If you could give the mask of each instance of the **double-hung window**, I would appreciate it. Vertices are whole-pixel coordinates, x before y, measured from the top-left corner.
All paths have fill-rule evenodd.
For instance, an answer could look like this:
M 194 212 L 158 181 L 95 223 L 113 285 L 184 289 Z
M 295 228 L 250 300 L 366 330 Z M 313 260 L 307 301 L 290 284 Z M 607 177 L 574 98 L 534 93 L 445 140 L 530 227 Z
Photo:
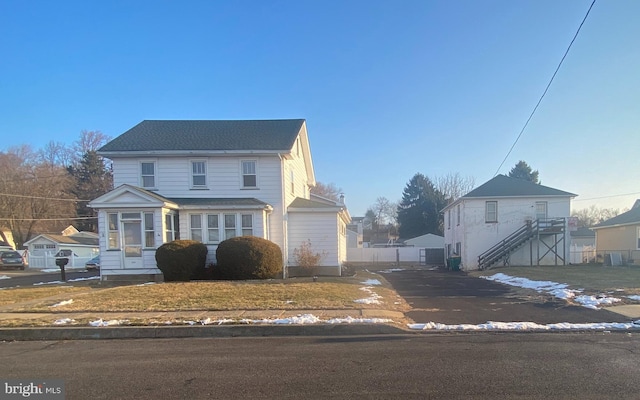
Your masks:
M 236 231 L 236 214 L 224 214 L 224 228 L 225 240 L 228 239 L 232 238 L 237 236 Z
M 216 243 L 220 241 L 219 218 L 219 214 L 208 214 L 207 217 L 208 242 L 212 243 Z
M 498 213 L 497 201 L 487 201 L 485 207 L 485 222 L 488 223 L 494 223 L 498 221 L 497 219 Z
M 535 203 L 536 215 L 536 219 L 546 219 L 547 217 L 547 204 L 546 200 L 541 202 L 537 202 Z
M 152 161 L 146 161 L 140 163 L 141 169 L 141 184 L 143 188 L 155 188 L 156 186 L 155 177 L 156 163 Z
M 253 215 L 251 214 L 242 214 L 241 217 L 242 227 L 241 225 L 242 231 L 242 235 L 245 236 L 249 236 L 253 235 Z
M 198 241 L 202 242 L 203 238 L 202 225 L 202 214 L 190 214 L 190 226 L 191 240 Z
M 145 248 L 151 248 L 155 247 L 154 238 L 154 214 L 150 212 L 146 212 L 142 215 L 144 215 L 144 222 L 145 244 Z
M 206 187 L 206 161 L 191 161 L 191 168 L 192 172 L 191 187 L 194 188 L 202 188 Z
M 242 166 L 242 181 L 243 179 L 242 186 L 245 188 L 257 188 L 256 160 L 244 160 L 241 162 Z
M 108 229 L 108 249 L 119 249 L 120 245 L 119 235 L 118 218 L 118 213 L 110 213 L 107 215 Z

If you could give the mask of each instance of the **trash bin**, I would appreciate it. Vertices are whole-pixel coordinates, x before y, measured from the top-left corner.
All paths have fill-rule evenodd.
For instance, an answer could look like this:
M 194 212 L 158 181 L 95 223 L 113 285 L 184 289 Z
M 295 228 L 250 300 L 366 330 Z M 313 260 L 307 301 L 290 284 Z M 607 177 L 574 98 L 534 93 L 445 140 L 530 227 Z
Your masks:
M 448 260 L 449 269 L 453 271 L 458 271 L 460 270 L 461 258 L 460 256 L 453 256 L 455 257 L 450 257 Z

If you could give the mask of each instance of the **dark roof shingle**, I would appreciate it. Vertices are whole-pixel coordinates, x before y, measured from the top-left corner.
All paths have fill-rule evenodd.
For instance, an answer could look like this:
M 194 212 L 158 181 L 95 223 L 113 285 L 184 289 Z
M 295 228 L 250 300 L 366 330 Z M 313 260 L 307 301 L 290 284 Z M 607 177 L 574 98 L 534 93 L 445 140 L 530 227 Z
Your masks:
M 287 151 L 291 149 L 305 119 L 283 119 L 281 120 L 145 120 L 114 139 L 100 148 L 98 152 L 103 153 L 129 151 L 223 151 L 244 150 Z
M 492 197 L 511 197 L 534 196 L 566 196 L 575 197 L 575 194 L 563 191 L 545 186 L 521 179 L 513 178 L 503 175 L 497 175 L 497 176 L 463 196 L 463 198 Z

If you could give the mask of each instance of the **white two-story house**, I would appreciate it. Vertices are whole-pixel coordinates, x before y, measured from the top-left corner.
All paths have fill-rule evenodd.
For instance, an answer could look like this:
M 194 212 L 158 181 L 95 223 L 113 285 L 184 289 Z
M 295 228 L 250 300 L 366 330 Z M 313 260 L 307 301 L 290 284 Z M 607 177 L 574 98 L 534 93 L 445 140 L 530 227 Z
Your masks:
M 311 195 L 310 188 L 316 184 L 305 119 L 283 120 L 145 120 L 102 147 L 97 153 L 112 160 L 115 189 L 91 202 L 90 206 L 98 210 L 102 280 L 130 279 L 134 276 L 156 278 L 162 275 L 155 262 L 155 250 L 164 243 L 177 239 L 189 239 L 204 242 L 209 249 L 208 262 L 215 263 L 215 250 L 221 241 L 235 236 L 252 235 L 267 239 L 279 245 L 283 253 L 284 274 L 295 269 L 294 249 L 311 240 L 312 249 L 324 255 L 321 261 L 321 274 L 340 275 L 341 265 L 346 258 L 346 224 L 351 221 L 345 203 L 331 201 Z
M 444 208 L 444 231 L 445 257 L 460 256 L 463 270 L 485 269 L 495 265 L 526 265 L 565 264 L 569 262 L 570 241 L 568 222 L 570 215 L 570 203 L 575 194 L 552 188 L 524 180 L 501 175 L 497 176 L 464 195 Z

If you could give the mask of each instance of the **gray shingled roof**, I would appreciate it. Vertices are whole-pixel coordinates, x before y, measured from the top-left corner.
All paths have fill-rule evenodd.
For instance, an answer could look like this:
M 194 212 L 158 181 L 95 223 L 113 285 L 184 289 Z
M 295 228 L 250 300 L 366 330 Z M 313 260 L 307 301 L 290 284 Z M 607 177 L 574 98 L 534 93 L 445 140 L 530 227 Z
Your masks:
M 571 193 L 552 188 L 521 179 L 513 178 L 503 175 L 497 175 L 497 176 L 463 196 L 463 198 L 492 197 L 510 197 L 533 196 L 566 196 L 575 197 L 576 194 Z
M 97 247 L 99 244 L 99 237 L 67 236 L 53 234 L 42 234 L 42 236 L 60 244 L 79 245 L 93 246 Z
M 169 200 L 181 206 L 218 206 L 222 207 L 227 206 L 251 206 L 264 207 L 269 204 L 254 198 L 170 198 Z
M 603 222 L 592 227 L 594 229 L 614 226 L 619 225 L 640 224 L 640 207 L 635 207 L 630 210 L 617 216 Z
M 314 201 L 308 199 L 300 198 L 295 198 L 289 206 L 291 208 L 328 208 L 336 208 L 340 206 L 334 204 L 332 205 L 327 203 Z
M 235 150 L 268 151 L 289 151 L 293 146 L 295 140 L 305 120 L 301 119 L 284 119 L 282 120 L 145 120 L 114 139 L 99 149 L 99 153 L 105 153 L 129 151 L 231 151 Z

